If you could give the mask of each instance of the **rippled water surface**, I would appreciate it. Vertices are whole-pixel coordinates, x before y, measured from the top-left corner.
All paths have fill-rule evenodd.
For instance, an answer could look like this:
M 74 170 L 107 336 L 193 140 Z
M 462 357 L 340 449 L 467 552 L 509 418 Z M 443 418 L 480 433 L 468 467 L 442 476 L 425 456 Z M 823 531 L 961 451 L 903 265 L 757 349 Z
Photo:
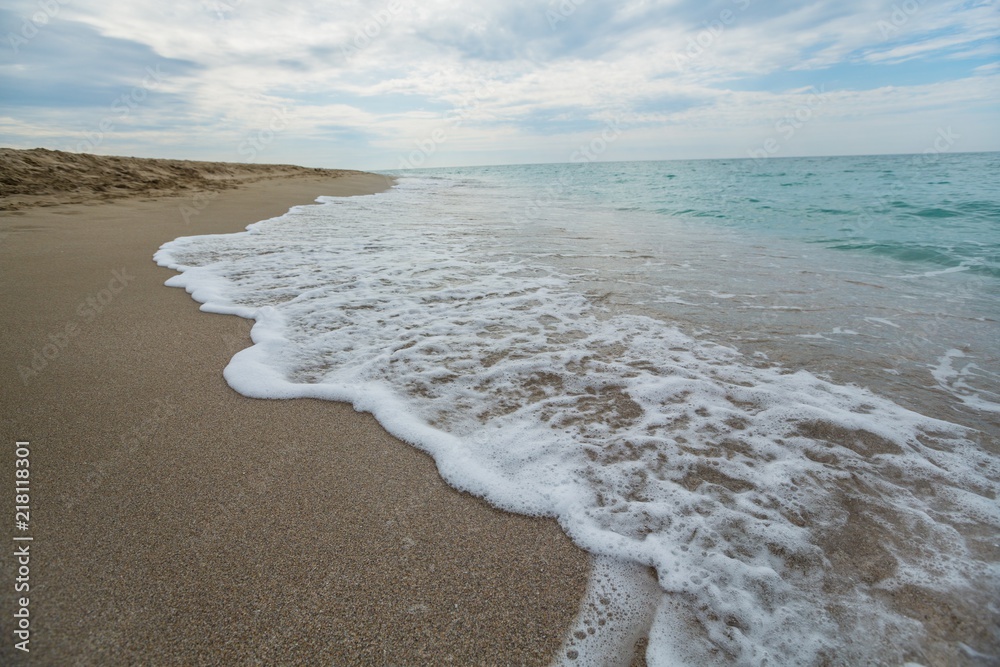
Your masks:
M 647 634 L 651 664 L 861 664 L 869 661 L 977 664 L 1000 654 L 997 632 L 1000 567 L 999 335 L 1000 155 L 955 155 L 522 166 L 412 171 L 391 192 L 300 207 L 240 234 L 181 238 L 163 247 L 156 260 L 183 272 L 167 284 L 186 287 L 209 310 L 255 318 L 254 345 L 236 355 L 226 370 L 227 381 L 242 394 L 265 397 L 308 396 L 348 401 L 376 416 L 391 432 L 431 453 L 447 481 L 513 511 L 554 516 L 577 543 L 600 556 L 578 634 L 569 636 L 563 658 L 598 665 L 623 637 Z

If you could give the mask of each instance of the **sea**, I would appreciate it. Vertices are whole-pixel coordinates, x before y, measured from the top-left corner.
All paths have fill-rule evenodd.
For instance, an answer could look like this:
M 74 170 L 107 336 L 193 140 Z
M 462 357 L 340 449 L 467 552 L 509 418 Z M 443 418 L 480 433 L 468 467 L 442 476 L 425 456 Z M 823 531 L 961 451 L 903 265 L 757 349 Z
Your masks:
M 154 259 L 180 273 L 166 284 L 186 288 L 206 311 L 251 317 L 253 345 L 235 354 L 223 373 L 230 386 L 249 397 L 343 400 L 374 415 L 392 434 L 431 454 L 446 482 L 511 512 L 554 517 L 574 542 L 595 555 L 593 572 L 577 623 L 567 635 L 556 664 L 629 665 L 636 640 L 649 665 L 1000 664 L 1000 153 L 541 164 L 408 170 L 386 192 L 368 196 L 323 198 L 235 234 L 182 237 L 161 247 Z

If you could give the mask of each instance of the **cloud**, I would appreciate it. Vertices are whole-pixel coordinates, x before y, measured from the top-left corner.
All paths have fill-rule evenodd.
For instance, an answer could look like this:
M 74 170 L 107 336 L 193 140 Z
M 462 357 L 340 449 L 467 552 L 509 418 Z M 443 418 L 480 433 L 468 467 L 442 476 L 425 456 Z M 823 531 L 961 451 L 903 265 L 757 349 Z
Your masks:
M 144 67 L 158 65 L 168 76 L 105 135 L 97 151 L 239 160 L 237 147 L 280 113 L 287 117 L 284 129 L 255 160 L 388 169 L 439 128 L 449 131 L 429 164 L 561 160 L 610 118 L 629 119 L 614 159 L 742 155 L 812 88 L 824 87 L 831 95 L 810 126 L 847 128 L 855 152 L 917 150 L 934 125 L 965 123 L 972 131 L 969 149 L 1000 149 L 997 133 L 982 120 L 997 111 L 996 35 L 999 31 L 995 2 L 856 0 L 810 2 L 745 0 L 634 0 L 615 4 L 584 0 L 499 0 L 489 3 L 402 0 L 280 3 L 264 0 L 224 0 L 174 4 L 140 0 L 113 6 L 91 0 L 64 1 L 30 41 L 0 55 L 1 114 L 0 139 L 9 144 L 74 144 L 108 117 L 112 103 L 141 83 Z M 16 0 L 0 14 L 0 24 L 9 36 L 39 11 L 38 3 Z M 828 141 L 801 131 L 782 146 L 789 153 L 845 149 L 845 142 Z M 898 128 L 887 135 L 883 123 L 888 116 Z
M 110 105 L 116 96 L 150 78 L 149 71 L 169 72 L 169 76 L 194 76 L 200 66 L 190 60 L 161 58 L 147 45 L 139 41 L 104 37 L 92 28 L 83 24 L 69 21 L 53 21 L 51 25 L 44 26 L 35 39 L 38 43 L 27 42 L 21 48 L 25 54 L 15 53 L 13 48 L 0 50 L 0 88 L 9 92 L 4 99 L 5 105 L 29 107 L 88 107 Z M 18 16 L 0 9 L 0 26 L 18 26 Z

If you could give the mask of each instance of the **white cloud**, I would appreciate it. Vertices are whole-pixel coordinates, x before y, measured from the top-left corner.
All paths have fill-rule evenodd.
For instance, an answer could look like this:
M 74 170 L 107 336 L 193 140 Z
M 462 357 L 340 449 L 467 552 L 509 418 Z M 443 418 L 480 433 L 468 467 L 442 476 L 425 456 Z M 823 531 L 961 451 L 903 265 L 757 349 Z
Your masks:
M 873 127 L 866 119 L 894 116 L 911 131 L 913 151 L 929 118 L 958 119 L 996 104 L 996 71 L 978 60 L 996 56 L 997 15 L 994 3 L 863 0 L 761 3 L 757 0 L 730 0 L 709 5 L 679 0 L 568 4 L 556 23 L 550 13 L 561 4 L 506 0 L 490 3 L 400 0 L 284 3 L 234 0 L 169 5 L 145 0 L 116 5 L 79 0 L 66 7 L 57 19 L 85 24 L 106 38 L 144 45 L 155 58 L 193 64 L 167 78 L 161 91 L 171 104 L 153 99 L 110 137 L 104 146 L 145 146 L 148 153 L 176 154 L 178 150 L 231 154 L 232 146 L 283 109 L 288 112 L 287 146 L 311 146 L 300 161 L 317 162 L 324 151 L 358 160 L 345 166 L 378 167 L 386 155 L 403 154 L 459 110 L 465 115 L 434 160 L 518 153 L 535 161 L 561 160 L 572 143 L 610 117 L 631 117 L 644 144 L 634 154 L 671 156 L 680 144 L 697 153 L 696 137 L 706 155 L 738 155 L 802 97 L 788 91 L 837 67 L 870 68 L 872 84 L 861 73 L 828 95 L 822 113 L 839 127 Z M 69 104 L 66 113 L 7 108 L 12 124 L 0 125 L 1 136 L 71 137 L 80 130 Z M 967 71 L 917 83 L 922 62 L 970 62 Z M 906 85 L 885 87 L 889 67 L 906 68 Z M 857 142 L 881 152 L 878 134 Z M 42 128 L 26 119 L 44 116 L 53 125 Z M 984 138 L 984 147 L 1000 148 L 994 136 Z M 28 48 L 24 60 L 7 66 L 31 66 Z M 18 7 L 27 12 L 33 5 L 19 0 Z

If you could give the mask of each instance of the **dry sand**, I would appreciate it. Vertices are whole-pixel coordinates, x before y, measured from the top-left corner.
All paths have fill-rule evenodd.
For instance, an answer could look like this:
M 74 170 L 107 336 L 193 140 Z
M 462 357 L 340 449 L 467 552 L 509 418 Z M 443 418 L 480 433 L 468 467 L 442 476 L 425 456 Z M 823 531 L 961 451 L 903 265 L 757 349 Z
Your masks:
M 205 664 L 412 665 L 546 664 L 575 617 L 589 568 L 589 557 L 570 543 L 553 521 L 506 514 L 443 484 L 429 457 L 388 435 L 372 418 L 346 405 L 307 400 L 266 401 L 243 398 L 225 384 L 221 371 L 233 353 L 249 344 L 249 321 L 201 313 L 185 291 L 162 286 L 174 272 L 156 266 L 150 258 L 159 245 L 180 235 L 232 232 L 322 195 L 374 192 L 389 186 L 385 178 L 364 173 L 291 173 L 292 168 L 232 167 L 227 178 L 213 180 L 196 162 L 183 181 L 133 191 L 82 184 L 74 193 L 46 189 L 47 166 L 25 176 L 23 164 L 61 158 L 52 152 L 23 152 L 19 177 L 7 150 L 0 159 L 7 211 L 0 218 L 0 279 L 4 296 L 2 354 L 3 472 L 11 491 L 15 440 L 31 441 L 31 665 Z M 2 565 L 2 665 L 24 659 L 11 645 L 14 567 L 10 526 Z M 165 166 L 128 159 L 130 173 L 147 175 Z M 35 352 L 50 356 L 33 376 L 17 371 L 31 366 Z M 13 493 L 6 493 L 2 511 L 13 519 Z M 122 166 L 97 160 L 92 174 Z

